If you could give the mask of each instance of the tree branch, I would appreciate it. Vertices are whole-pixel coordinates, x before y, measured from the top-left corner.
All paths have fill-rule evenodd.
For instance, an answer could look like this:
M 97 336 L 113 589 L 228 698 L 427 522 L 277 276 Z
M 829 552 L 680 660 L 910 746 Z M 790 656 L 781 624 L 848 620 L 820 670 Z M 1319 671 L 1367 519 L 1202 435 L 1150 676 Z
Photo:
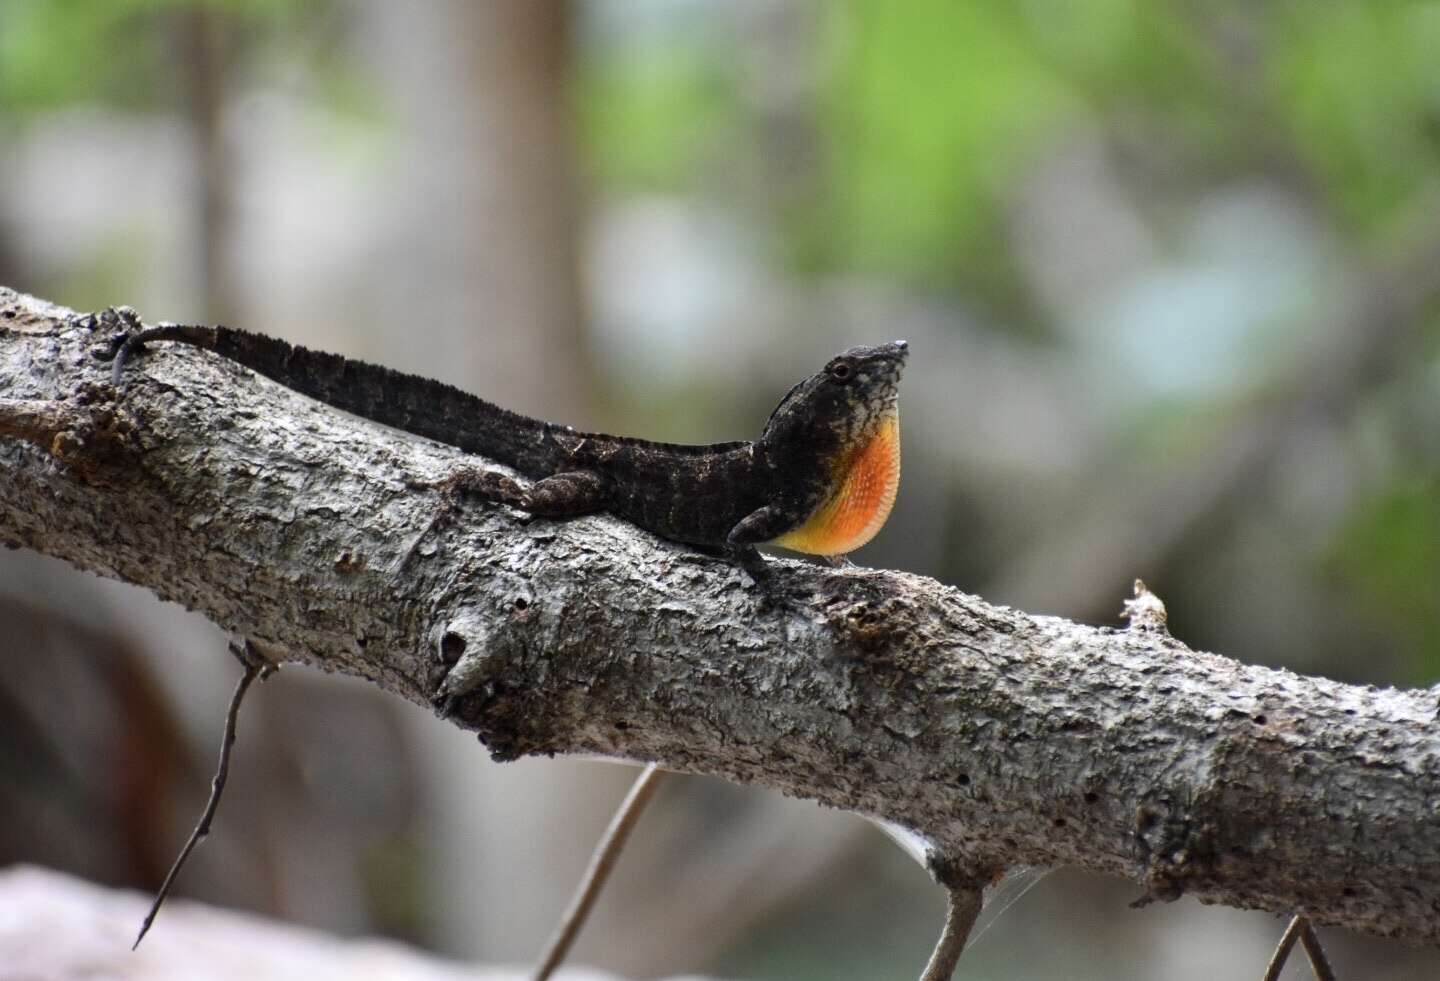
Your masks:
M 1139 882 L 1150 900 L 1193 894 L 1203 901 L 1280 912 L 1304 910 L 1310 920 L 1418 942 L 1440 942 L 1440 693 L 1353 687 L 1190 651 L 1155 624 L 1118 632 L 996 607 L 928 579 L 903 573 L 781 564 L 790 602 L 767 607 L 731 564 L 661 542 L 609 517 L 527 522 L 504 506 L 472 503 L 454 521 L 431 523 L 441 481 L 467 460 L 458 452 L 361 422 L 300 397 L 201 351 L 159 347 L 138 363 L 118 397 L 92 353 L 112 327 L 0 289 L 0 435 L 0 539 L 148 588 L 289 659 L 361 676 L 415 703 L 439 705 L 504 760 L 526 754 L 601 753 L 768 787 L 916 828 L 946 864 L 976 878 L 1015 865 L 1073 865 Z
M 971 888 L 953 888 L 947 891 L 947 915 L 941 936 L 934 951 L 921 976 L 919 981 L 950 981 L 982 907 L 983 892 L 977 887 Z
M 600 893 L 614 868 L 627 840 L 656 792 L 664 782 L 665 772 L 651 763 L 643 769 L 628 792 L 596 847 L 575 894 L 543 951 L 532 981 L 548 981 L 567 957 Z
M 242 674 L 231 697 L 226 714 L 218 763 L 212 781 L 211 790 L 200 818 L 169 869 L 143 921 L 131 949 L 136 950 L 152 926 L 176 879 L 193 851 L 208 835 L 227 782 L 231 754 L 236 739 L 239 710 L 252 683 L 256 680 L 264 680 L 275 670 L 274 666 L 263 660 L 248 643 L 233 644 L 231 650 L 242 664 Z

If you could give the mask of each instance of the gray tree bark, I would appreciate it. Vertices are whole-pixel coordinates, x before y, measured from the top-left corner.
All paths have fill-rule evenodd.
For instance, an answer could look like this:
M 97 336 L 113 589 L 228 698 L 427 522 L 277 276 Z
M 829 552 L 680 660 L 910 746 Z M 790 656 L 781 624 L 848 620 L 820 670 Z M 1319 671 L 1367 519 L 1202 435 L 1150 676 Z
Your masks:
M 467 462 L 458 452 L 346 417 L 199 351 L 159 346 L 131 369 L 119 394 L 92 353 L 114 325 L 0 289 L 0 539 L 145 587 L 259 643 L 274 656 L 358 675 L 418 704 L 439 705 L 502 760 L 526 754 L 602 753 L 763 786 L 908 826 L 932 842 L 932 870 L 949 886 L 978 882 L 1011 865 L 1073 865 L 1139 882 L 1142 900 L 1194 895 L 1206 902 L 1308 915 L 1318 922 L 1426 944 L 1440 940 L 1440 690 L 1386 691 L 1295 675 L 1186 649 L 1152 615 L 1121 631 L 1024 614 L 907 573 L 781 563 L 789 602 L 766 607 L 741 571 L 604 517 L 526 523 L 516 511 L 476 501 L 440 522 L 441 495 L 428 488 Z

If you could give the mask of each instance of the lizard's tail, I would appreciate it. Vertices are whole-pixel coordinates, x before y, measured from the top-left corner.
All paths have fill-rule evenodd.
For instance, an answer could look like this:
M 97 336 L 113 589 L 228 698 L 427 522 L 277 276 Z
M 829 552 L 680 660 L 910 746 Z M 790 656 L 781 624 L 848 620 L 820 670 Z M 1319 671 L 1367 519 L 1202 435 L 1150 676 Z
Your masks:
M 315 351 L 264 335 L 225 326 L 165 324 L 141 328 L 125 337 L 115 351 L 113 382 L 119 388 L 125 363 L 143 346 L 152 341 L 174 341 L 210 350 L 296 391 L 358 416 L 498 461 L 530 476 L 542 476 L 555 471 L 559 455 L 551 433 L 553 425 L 509 411 L 445 383 L 334 354 Z

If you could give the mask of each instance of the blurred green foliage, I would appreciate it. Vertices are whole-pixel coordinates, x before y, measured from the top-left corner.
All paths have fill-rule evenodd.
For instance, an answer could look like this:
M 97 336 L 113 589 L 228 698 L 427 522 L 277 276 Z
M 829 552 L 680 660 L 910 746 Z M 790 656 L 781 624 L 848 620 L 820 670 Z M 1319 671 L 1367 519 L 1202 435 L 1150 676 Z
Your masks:
M 1010 175 L 1046 135 L 1078 110 L 1077 97 L 1041 56 L 1026 32 L 1018 8 L 1000 4 L 957 4 L 944 0 L 921 0 L 907 5 L 855 2 L 827 6 L 828 22 L 822 55 L 833 68 L 833 83 L 825 87 L 823 114 L 830 167 L 822 212 L 833 264 L 955 279 L 995 250 L 983 247 L 995 232 L 994 218 Z
M 1366 4 L 1277 4 L 1263 8 L 1104 0 L 1083 3 L 842 0 L 817 6 L 818 30 L 808 57 L 823 80 L 812 117 L 822 151 L 817 194 L 784 215 L 804 266 L 815 270 L 855 269 L 973 288 L 1013 297 L 1002 250 L 994 248 L 1014 176 L 1079 127 L 1090 127 L 1152 159 L 1148 180 L 1190 179 L 1235 159 L 1296 154 L 1300 183 L 1317 187 L 1346 219 L 1362 227 L 1383 226 L 1440 172 L 1440 3 L 1403 0 Z M 679 190 L 745 156 L 754 131 L 730 47 L 711 38 L 681 37 L 675 44 L 617 43 L 582 61 L 575 97 L 589 164 L 599 182 L 616 189 Z M 289 0 L 0 0 L 0 106 L 21 114 L 85 100 L 138 110 L 155 100 L 164 76 L 164 35 L 155 20 L 177 9 L 211 7 L 253 24 L 295 18 L 325 5 Z M 1250 129 L 1220 124 L 1238 111 L 1250 113 Z
M 101 2 L 94 0 L 0 0 L 0 106 L 17 113 L 41 111 L 74 102 L 97 102 L 124 107 L 139 106 L 151 90 L 161 40 L 150 27 L 148 15 L 156 5 L 132 0 Z
M 180 10 L 209 9 L 225 12 L 241 24 L 267 24 L 325 5 L 294 0 L 0 0 L 0 110 L 21 115 L 43 111 L 74 103 L 95 103 L 116 108 L 142 110 L 154 106 L 167 76 L 165 18 Z
M 1410 656 L 1404 660 L 1411 675 L 1402 681 L 1431 684 L 1440 676 L 1440 535 L 1440 474 L 1409 475 L 1396 479 L 1388 488 L 1359 506 L 1334 544 L 1333 561 L 1348 584 L 1379 620 L 1398 631 L 1407 643 Z
M 1000 256 L 998 222 L 1017 174 L 1079 128 L 1093 128 L 1128 154 L 1145 184 L 1174 185 L 1259 165 L 1331 199 L 1337 212 L 1361 226 L 1383 225 L 1440 171 L 1440 3 L 1280 4 L 1263 7 L 1098 0 L 1084 4 L 983 2 L 846 0 L 817 7 L 822 29 L 811 53 L 824 80 L 814 112 L 825 172 L 811 206 L 797 211 L 788 233 L 805 238 L 805 263 L 824 269 L 858 269 L 983 289 Z M 674 190 L 745 152 L 734 145 L 747 132 L 736 69 L 723 45 L 617 45 L 588 64 L 579 93 L 588 148 L 599 178 L 624 189 Z
M 1346 218 L 1363 228 L 1390 221 L 1396 208 L 1404 208 L 1423 185 L 1434 186 L 1440 171 L 1440 3 L 1393 2 L 1281 5 L 1274 19 L 1275 40 L 1272 72 L 1278 101 L 1309 168 Z
M 680 190 L 693 184 L 718 151 L 724 134 L 735 126 L 741 109 L 732 79 L 715 61 L 714 52 L 701 44 L 626 46 L 614 57 L 582 64 L 576 93 L 578 113 L 587 152 L 585 162 L 596 180 L 616 190 Z

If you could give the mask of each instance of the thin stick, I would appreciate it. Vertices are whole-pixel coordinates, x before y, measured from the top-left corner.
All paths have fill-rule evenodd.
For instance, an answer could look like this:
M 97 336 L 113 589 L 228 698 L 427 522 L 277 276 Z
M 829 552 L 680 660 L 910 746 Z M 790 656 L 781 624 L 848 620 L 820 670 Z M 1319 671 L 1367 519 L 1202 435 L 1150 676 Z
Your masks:
M 1317 981 L 1336 981 L 1336 977 L 1320 943 L 1318 936 L 1309 920 L 1305 917 L 1305 923 L 1300 939 L 1310 961 L 1312 969 Z
M 665 773 L 653 763 L 647 766 L 636 780 L 618 809 L 597 846 L 579 886 L 550 940 L 533 977 L 535 981 L 547 981 L 564 960 L 583 926 L 599 893 L 608 879 L 630 834 L 663 780 Z
M 1280 940 L 1261 981 L 1277 981 L 1282 973 L 1289 955 L 1294 945 L 1304 930 L 1308 922 L 1307 918 L 1301 915 L 1297 915 L 1292 919 Z
M 140 929 L 131 950 L 136 949 L 151 927 L 179 872 L 196 846 L 208 833 L 227 779 L 231 752 L 236 736 L 236 725 L 240 706 L 250 685 L 257 677 L 263 680 L 276 670 L 275 665 L 265 660 L 255 653 L 247 641 L 242 649 L 232 645 L 230 650 L 241 660 L 244 670 L 231 697 L 227 712 L 218 765 L 212 781 L 210 795 L 202 815 L 161 885 Z
M 1276 948 L 1262 981 L 1278 981 L 1296 941 L 1300 941 L 1305 948 L 1317 981 L 1335 981 L 1335 977 L 1308 917 L 1296 914 L 1292 919 Z
M 982 908 L 983 891 L 979 889 L 959 888 L 949 890 L 947 918 L 942 934 L 919 981 L 950 981 L 966 944 L 969 935 Z

